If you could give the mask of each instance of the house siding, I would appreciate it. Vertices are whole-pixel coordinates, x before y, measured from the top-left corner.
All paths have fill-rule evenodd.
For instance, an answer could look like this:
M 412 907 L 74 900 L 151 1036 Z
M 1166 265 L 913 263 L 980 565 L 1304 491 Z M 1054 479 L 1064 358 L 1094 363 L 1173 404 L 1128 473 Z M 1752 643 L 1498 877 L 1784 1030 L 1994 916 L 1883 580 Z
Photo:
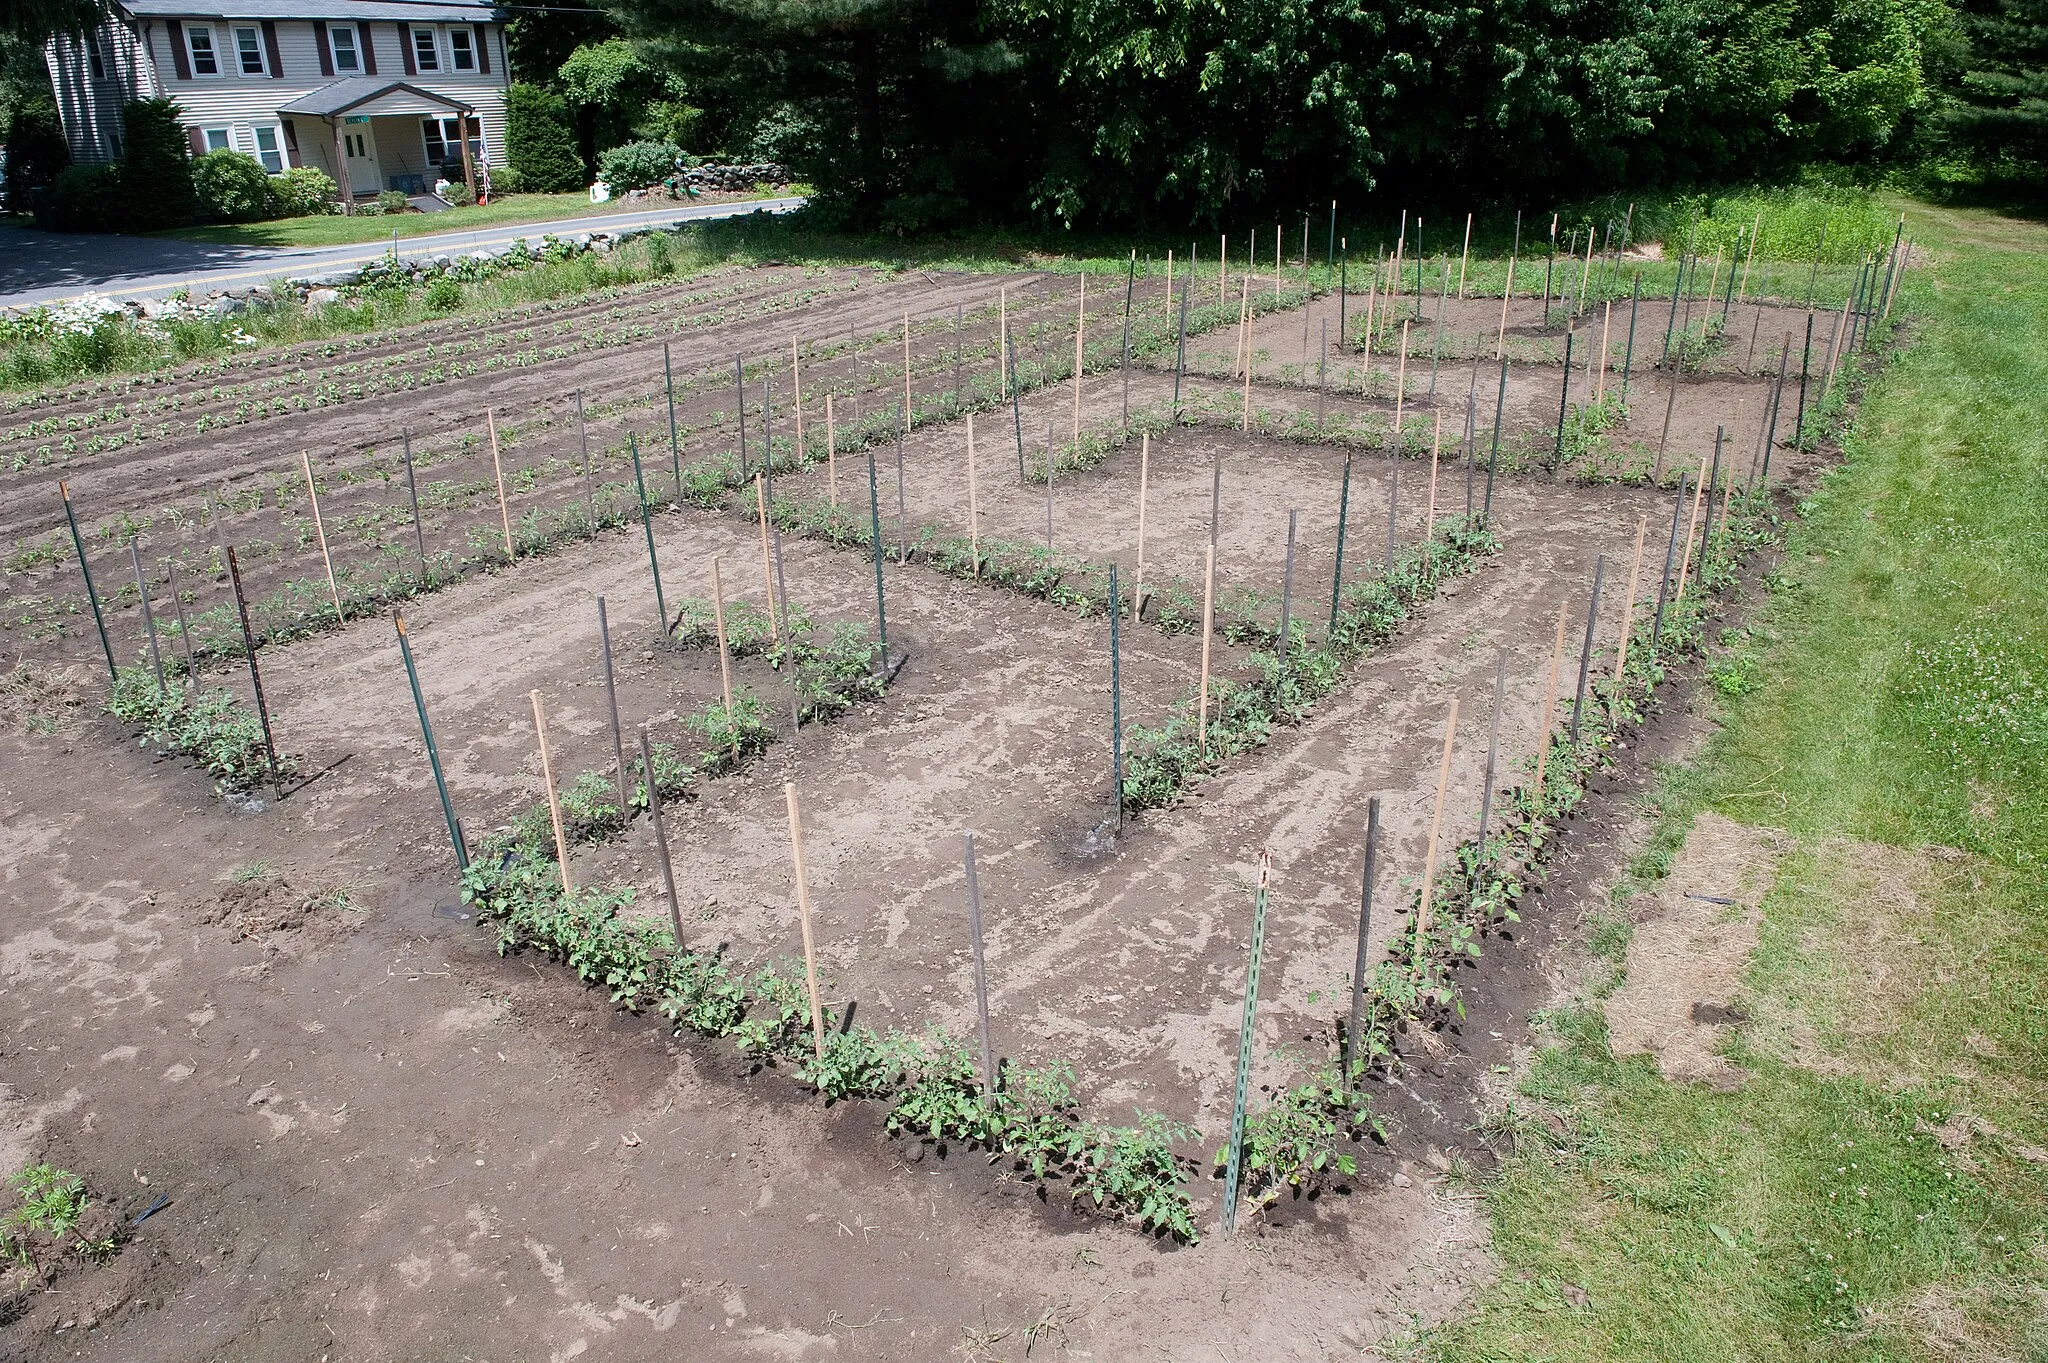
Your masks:
M 104 163 L 118 158 L 123 135 L 122 106 L 125 101 L 160 93 L 148 50 L 135 34 L 117 22 L 108 22 L 93 34 L 102 55 L 102 77 L 93 77 L 86 39 L 81 35 L 57 35 L 45 44 L 45 58 L 71 160 L 78 164 Z
M 118 23 L 103 29 L 103 48 L 122 76 L 92 81 L 83 43 L 70 39 L 52 39 L 45 52 L 74 161 L 110 160 L 114 154 L 108 129 L 119 130 L 120 105 L 132 89 L 169 96 L 178 102 L 181 122 L 187 129 L 230 129 L 230 144 L 239 150 L 253 145 L 252 127 L 278 127 L 281 107 L 343 75 L 324 76 L 313 21 L 274 20 L 275 46 L 264 40 L 266 71 L 260 76 L 240 74 L 232 31 L 237 26 L 261 26 L 256 20 L 184 19 L 182 27 L 212 26 L 222 75 L 180 79 L 169 21 L 138 20 L 139 41 Z M 378 78 L 401 81 L 475 105 L 491 163 L 504 165 L 506 65 L 501 26 L 484 25 L 488 70 L 453 71 L 446 32 L 455 26 L 474 33 L 476 25 L 412 24 L 413 29 L 435 32 L 442 70 L 405 77 L 398 22 L 366 22 Z M 374 125 L 382 174 L 424 174 L 424 145 L 418 118 L 378 117 Z M 293 120 L 300 162 L 335 174 L 332 127 L 323 119 L 300 116 Z

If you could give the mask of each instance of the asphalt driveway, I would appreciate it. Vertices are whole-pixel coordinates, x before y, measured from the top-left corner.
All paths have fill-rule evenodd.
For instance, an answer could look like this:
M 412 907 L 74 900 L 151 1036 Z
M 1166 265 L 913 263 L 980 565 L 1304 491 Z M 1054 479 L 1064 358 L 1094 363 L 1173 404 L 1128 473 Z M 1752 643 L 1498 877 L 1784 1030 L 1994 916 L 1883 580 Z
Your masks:
M 31 228 L 0 229 L 0 307 L 24 307 L 96 292 L 125 298 L 158 295 L 186 287 L 200 294 L 213 289 L 245 287 L 285 275 L 301 276 L 385 257 L 391 249 L 389 241 L 314 248 L 247 247 L 156 237 L 53 233 Z M 583 217 L 400 239 L 397 250 L 402 260 L 507 243 L 521 237 L 601 231 L 674 222 L 717 220 L 756 212 L 785 213 L 802 205 L 799 197 L 716 204 L 678 203 L 646 211 L 601 213 Z

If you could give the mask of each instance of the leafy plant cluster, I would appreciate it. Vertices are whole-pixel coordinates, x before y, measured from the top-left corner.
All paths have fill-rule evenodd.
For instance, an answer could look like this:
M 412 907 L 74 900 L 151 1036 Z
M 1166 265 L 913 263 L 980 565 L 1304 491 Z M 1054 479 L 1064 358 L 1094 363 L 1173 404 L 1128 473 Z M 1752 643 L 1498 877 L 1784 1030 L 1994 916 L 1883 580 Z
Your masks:
M 1570 406 L 1566 413 L 1561 447 L 1555 453 L 1552 463 L 1555 471 L 1569 470 L 1574 476 L 1605 481 L 1609 479 L 1602 476 L 1606 443 L 1602 438 L 1605 432 L 1626 419 L 1627 409 L 1618 388 L 1595 401 Z
M 699 738 L 698 752 L 687 757 L 671 743 L 651 742 L 652 773 L 636 755 L 628 760 L 626 806 L 621 808 L 616 777 L 599 771 L 580 772 L 558 795 L 566 837 L 573 842 L 603 843 L 621 833 L 631 818 L 649 809 L 649 781 L 664 801 L 688 798 L 697 780 L 731 774 L 778 740 L 770 704 L 755 692 L 739 691 L 728 708 L 722 698 L 681 717 L 683 726 Z M 764 650 L 770 665 L 787 676 L 801 723 L 832 722 L 860 703 L 881 699 L 887 678 L 876 668 L 877 645 L 859 624 L 841 621 L 823 639 L 807 616 L 793 609 L 783 638 Z M 544 800 L 523 811 L 514 824 L 520 846 L 540 847 L 552 858 L 551 814 Z
M 96 1263 L 113 1255 L 117 1240 L 112 1233 L 95 1235 L 80 1229 L 88 1208 L 94 1206 L 86 1192 L 82 1177 L 41 1162 L 16 1174 L 10 1181 L 23 1204 L 0 1218 L 0 1256 L 34 1270 L 39 1281 L 46 1283 L 55 1258 L 67 1254 Z
M 1554 726 L 1545 754 L 1542 786 L 1518 785 L 1498 804 L 1502 816 L 1483 844 L 1473 837 L 1456 847 L 1434 883 L 1426 931 L 1422 929 L 1419 896 L 1405 908 L 1406 923 L 1365 985 L 1365 1033 L 1351 1062 L 1355 1075 L 1394 1065 L 1397 1033 L 1413 1026 L 1433 1027 L 1463 1010 L 1454 972 L 1480 957 L 1485 936 L 1517 920 L 1516 906 L 1548 856 L 1554 830 L 1582 801 L 1591 775 L 1612 764 L 1615 742 L 1647 719 L 1657 691 L 1674 663 L 1703 654 L 1718 593 L 1732 585 L 1743 559 L 1777 539 L 1780 530 L 1766 491 L 1735 494 L 1725 523 L 1717 523 L 1711 544 L 1699 555 L 1683 598 L 1667 601 L 1660 628 L 1653 611 L 1639 612 L 1632 629 L 1624 675 L 1617 681 L 1610 671 L 1592 681 L 1576 739 L 1568 725 Z
M 1683 600 L 1667 604 L 1661 631 L 1652 617 L 1633 626 L 1625 673 L 1618 685 L 1610 674 L 1594 684 L 1576 741 L 1566 726 L 1552 732 L 1541 791 L 1522 784 L 1507 793 L 1500 821 L 1483 843 L 1472 837 L 1455 848 L 1433 884 L 1428 928 L 1420 930 L 1420 889 L 1403 911 L 1407 920 L 1362 985 L 1361 1033 L 1345 1058 L 1329 1060 L 1302 1082 L 1278 1091 L 1268 1105 L 1249 1119 L 1241 1155 L 1247 1194 L 1259 1208 L 1288 1193 L 1304 1196 L 1356 1171 L 1355 1159 L 1340 1148 L 1345 1141 L 1383 1134 L 1357 1081 L 1398 1065 L 1398 1039 L 1410 1029 L 1433 1029 L 1465 1011 L 1455 972 L 1480 958 L 1485 937 L 1518 920 L 1516 906 L 1548 855 L 1552 830 L 1582 802 L 1590 775 L 1611 763 L 1615 740 L 1646 719 L 1655 692 L 1674 663 L 1702 653 L 1715 595 L 1732 583 L 1743 559 L 1779 536 L 1767 493 L 1756 492 L 1735 497 L 1730 516 L 1697 566 L 1698 577 Z
M 1277 727 L 1295 725 L 1335 686 L 1342 665 L 1385 643 L 1421 602 L 1434 595 L 1444 581 L 1471 571 L 1498 547 L 1498 538 L 1478 520 L 1441 521 L 1429 539 L 1399 552 L 1390 568 L 1345 586 L 1333 628 L 1319 646 L 1310 642 L 1306 624 L 1293 620 L 1283 657 L 1275 629 L 1266 633 L 1267 644 L 1247 659 L 1255 675 L 1246 681 L 1212 681 L 1206 736 L 1201 726 L 1199 696 L 1191 697 L 1161 726 L 1136 725 L 1127 730 L 1123 791 L 1125 807 L 1133 811 L 1173 805 L 1192 783 L 1218 770 L 1231 758 L 1267 742 Z
M 1311 1196 L 1340 1180 L 1357 1176 L 1356 1157 L 1339 1146 L 1365 1139 L 1384 1139 L 1384 1128 L 1373 1113 L 1368 1096 L 1345 1084 L 1338 1065 L 1326 1064 L 1305 1082 L 1278 1091 L 1264 1108 L 1247 1116 L 1239 1173 L 1250 1209 L 1260 1210 L 1286 1195 Z M 1216 1151 L 1215 1163 L 1219 1171 L 1227 1166 L 1228 1145 Z
M 174 754 L 195 758 L 213 779 L 218 793 L 242 792 L 257 788 L 270 775 L 261 720 L 224 687 L 191 690 L 179 683 L 160 685 L 153 671 L 139 666 L 119 669 L 107 703 L 108 713 L 137 731 L 140 742 Z M 277 754 L 280 775 L 296 770 L 296 760 L 286 753 Z
M 623 918 L 635 898 L 631 888 L 583 887 L 565 894 L 556 870 L 543 810 L 539 827 L 529 815 L 514 828 L 486 839 L 463 879 L 462 896 L 498 934 L 500 953 L 532 949 L 560 961 L 626 1011 L 657 1010 L 681 1032 L 731 1041 L 756 1070 L 783 1067 L 829 1102 L 863 1099 L 888 1103 L 888 1130 L 938 1147 L 977 1150 L 1038 1185 L 1064 1187 L 1070 1201 L 1189 1243 L 1199 1238 L 1187 1189 L 1192 1165 L 1173 1149 L 1193 1137 L 1192 1131 L 1155 1113 L 1140 1113 L 1132 1127 L 1104 1126 L 1080 1115 L 1070 1066 L 1007 1069 L 994 1092 L 988 1090 L 966 1043 L 934 1026 L 919 1034 L 852 1025 L 849 1010 L 830 1022 L 818 1055 L 801 966 L 737 965 L 722 952 L 683 950 L 667 926 Z

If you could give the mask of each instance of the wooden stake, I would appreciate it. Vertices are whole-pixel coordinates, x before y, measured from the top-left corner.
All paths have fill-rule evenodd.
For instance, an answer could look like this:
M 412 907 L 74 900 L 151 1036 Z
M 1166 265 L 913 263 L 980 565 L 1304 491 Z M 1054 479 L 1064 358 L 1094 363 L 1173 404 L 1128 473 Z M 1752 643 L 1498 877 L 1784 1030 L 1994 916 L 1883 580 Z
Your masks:
M 1539 716 L 1538 753 L 1533 786 L 1536 804 L 1535 814 L 1540 818 L 1547 807 L 1547 789 L 1544 783 L 1548 749 L 1560 679 L 1565 636 L 1566 604 L 1560 601 L 1556 623 L 1553 653 L 1545 690 L 1543 706 Z
M 1213 538 L 1206 550 L 1199 702 L 1198 707 L 1198 749 L 1201 756 L 1206 759 L 1206 733 L 1209 702 L 1209 683 L 1213 624 L 1215 545 Z
M 1693 537 L 1697 527 L 1708 470 L 1708 459 L 1702 456 L 1698 477 L 1695 483 L 1695 493 L 1689 517 L 1679 568 L 1679 574 L 1674 596 L 1674 604 L 1682 602 L 1690 564 Z
M 1614 678 L 1615 696 L 1619 699 L 1625 676 L 1625 664 L 1629 646 L 1633 611 L 1639 584 L 1648 517 L 1642 515 L 1639 519 L 1634 553 L 1624 605 Z
M 1459 275 L 1458 296 L 1462 302 L 1465 297 L 1467 266 L 1469 262 L 1469 252 L 1473 221 L 1473 214 L 1468 212 L 1464 238 L 1464 245 Z
M 1438 784 L 1434 803 L 1421 886 L 1421 894 L 1416 925 L 1414 970 L 1417 977 L 1421 974 L 1431 917 L 1431 902 L 1443 812 L 1446 800 L 1459 705 L 1454 696 L 1447 716 Z
M 1761 219 L 1761 211 L 1759 208 L 1752 227 L 1736 302 L 1740 303 L 1746 295 L 1747 283 L 1756 248 Z
M 316 535 L 330 585 L 331 599 L 337 614 L 337 623 L 346 623 L 336 579 L 326 538 L 308 453 L 302 449 L 302 466 L 307 484 L 311 509 L 316 528 Z M 500 490 L 502 499 L 502 480 Z
M 1435 417 L 1431 456 L 1431 472 L 1425 524 L 1424 545 L 1428 545 L 1433 538 L 1434 513 L 1437 505 L 1439 460 L 1441 433 L 1441 411 Z
M 720 664 L 723 702 L 727 716 L 731 717 L 733 706 L 729 655 L 723 609 L 723 589 L 720 557 L 714 556 L 711 563 L 714 588 L 714 617 Z
M 1008 335 L 1007 320 L 1007 285 L 999 289 L 999 326 L 997 336 L 996 356 L 999 384 L 999 395 L 1006 400 L 1011 396 L 1008 372 L 1004 358 Z
M 1080 424 L 1085 326 L 1085 273 L 1080 278 L 1079 296 L 1077 304 L 1077 321 L 1073 383 L 1072 426 L 1072 439 L 1077 449 L 1080 432 Z M 1047 476 L 1050 480 L 1051 469 L 1049 463 Z
M 764 591 L 768 608 L 770 639 L 771 643 L 778 639 L 778 615 L 771 562 L 768 510 L 763 475 L 756 473 L 755 480 L 761 539 L 761 555 L 764 580 Z
M 822 1012 L 819 999 L 813 930 L 806 881 L 798 796 L 794 782 L 785 782 L 785 795 L 792 845 L 793 862 L 805 964 L 806 983 L 814 1038 L 814 1054 L 821 1060 L 824 1052 Z
M 1149 478 L 1149 431 L 1141 438 L 1141 471 L 1137 529 L 1137 562 L 1134 598 L 1134 619 L 1142 619 L 1145 602 L 1143 579 L 1145 563 L 1145 536 Z
M 910 314 L 906 311 L 903 316 L 904 392 L 903 425 L 907 433 L 911 428 L 913 419 L 911 401 L 911 343 Z
M 973 579 L 979 580 L 978 530 L 978 489 L 975 436 L 973 414 L 967 416 L 967 463 L 969 500 L 970 544 Z M 1051 477 L 1051 451 L 1048 447 L 1047 462 L 1047 477 L 1049 485 Z
M 805 462 L 805 450 L 803 432 L 800 372 L 800 349 L 798 339 L 792 336 L 791 343 L 792 365 L 792 406 L 795 434 L 797 467 L 801 468 Z M 768 449 L 766 462 L 772 466 L 772 444 Z
M 1247 273 L 1242 282 L 1241 297 L 1240 344 L 1243 367 L 1243 381 L 1241 429 L 1248 434 L 1249 428 L 1249 390 L 1252 366 L 1249 339 L 1249 285 L 1252 277 Z
M 1408 351 L 1410 320 L 1405 318 L 1402 323 L 1399 363 L 1397 373 L 1396 415 L 1393 427 L 1397 442 L 1403 426 L 1403 417 L 1405 398 L 1405 373 Z
M 569 862 L 559 801 L 552 775 L 551 758 L 540 691 L 534 690 L 529 693 L 537 732 L 552 827 L 564 895 L 573 894 L 573 889 L 569 869 Z
M 828 500 L 830 505 L 835 508 L 839 505 L 836 488 L 836 426 L 834 402 L 834 396 L 829 390 L 826 399 L 826 416 L 828 432 Z
M 1595 402 L 1604 401 L 1608 367 L 1609 340 L 1611 329 L 1612 301 L 1608 300 L 1604 305 L 1599 360 L 1599 375 Z
M 1380 267 L 1377 261 L 1369 283 L 1368 298 L 1365 320 L 1363 352 L 1366 375 L 1365 381 L 1369 386 L 1371 375 L 1371 354 L 1375 333 L 1375 312 L 1377 305 Z M 1340 349 L 1345 344 L 1340 328 Z
M 509 563 L 516 558 L 509 518 L 509 514 L 500 456 L 499 440 L 495 429 L 494 412 L 487 408 L 487 425 L 494 467 L 498 500 L 500 504 L 505 547 Z

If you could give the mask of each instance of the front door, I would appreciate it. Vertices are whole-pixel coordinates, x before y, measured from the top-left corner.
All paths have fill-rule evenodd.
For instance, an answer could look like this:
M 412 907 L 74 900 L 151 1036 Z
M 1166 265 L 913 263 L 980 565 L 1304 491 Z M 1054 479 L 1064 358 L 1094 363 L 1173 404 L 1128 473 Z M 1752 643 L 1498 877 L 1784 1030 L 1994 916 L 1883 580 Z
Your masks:
M 353 195 L 378 194 L 382 189 L 375 139 L 369 122 L 344 125 L 343 140 L 351 191 Z

